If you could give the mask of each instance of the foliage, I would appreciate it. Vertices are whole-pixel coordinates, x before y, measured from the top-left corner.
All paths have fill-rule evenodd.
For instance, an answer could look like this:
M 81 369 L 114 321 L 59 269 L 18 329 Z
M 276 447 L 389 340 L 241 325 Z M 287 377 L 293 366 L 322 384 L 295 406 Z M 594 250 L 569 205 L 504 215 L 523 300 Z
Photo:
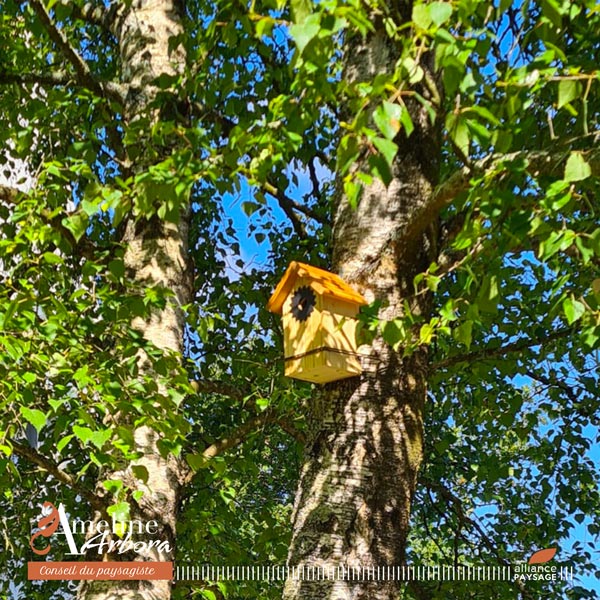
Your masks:
M 559 562 L 592 572 L 598 533 L 597 405 L 600 310 L 599 157 L 594 148 L 598 133 L 600 12 L 595 2 L 457 0 L 414 4 L 408 16 L 392 3 L 327 1 L 187 2 L 183 40 L 188 62 L 180 78 L 158 77 L 155 105 L 162 118 L 154 127 L 148 114 L 126 123 L 119 100 L 81 83 L 28 4 L 2 0 L 0 43 L 6 50 L 0 66 L 0 148 L 9 149 L 3 169 L 15 159 L 25 159 L 36 179 L 35 191 L 0 202 L 0 397 L 2 420 L 0 475 L 4 497 L 2 571 L 17 572 L 30 555 L 27 542 L 43 499 L 64 503 L 73 516 L 88 517 L 83 491 L 94 491 L 98 479 L 132 460 L 132 430 L 144 422 L 162 433 L 162 451 L 183 457 L 195 472 L 182 500 L 179 558 L 187 564 L 283 563 L 301 445 L 272 423 L 255 430 L 227 453 L 205 460 L 202 451 L 253 417 L 271 410 L 301 430 L 311 388 L 281 378 L 278 321 L 263 308 L 279 274 L 292 259 L 328 266 L 334 172 L 350 201 L 360 202 L 361 187 L 377 177 L 388 183 L 394 163 L 401 162 L 400 141 L 414 131 L 415 106 L 423 106 L 443 134 L 442 181 L 438 189 L 442 232 L 439 258 L 414 280 L 414 294 L 433 294 L 432 315 L 411 315 L 387 324 L 367 315 L 364 322 L 402 353 L 429 344 L 431 361 L 426 463 L 414 512 L 410 557 L 416 562 L 474 564 L 524 561 L 533 551 L 557 544 Z M 195 263 L 193 303 L 187 307 L 186 364 L 147 346 L 130 321 L 169 301 L 168 289 L 132 289 L 125 271 L 121 236 L 129 219 L 179 220 L 189 199 L 192 208 L 190 249 Z M 47 2 L 52 16 L 100 82 L 117 81 L 123 76 L 116 40 L 99 25 L 81 17 L 85 2 Z M 377 36 L 396 46 L 400 59 L 372 81 L 351 83 L 344 75 L 342 53 L 355 36 Z M 15 452 L 28 427 L 36 432 L 35 450 L 76 482 L 68 487 Z M 428 597 L 515 597 L 514 587 L 442 585 Z M 278 589 L 257 581 L 256 587 L 233 585 L 217 590 L 226 597 L 277 597 Z M 158 380 L 140 376 L 136 357 L 141 347 L 151 354 Z M 210 597 L 218 592 L 210 584 L 176 588 L 176 597 Z M 56 585 L 27 585 L 27 598 L 64 597 Z M 429 81 L 421 63 L 434 60 L 440 78 Z M 113 506 L 127 499 L 126 490 L 110 485 Z M 564 586 L 564 597 L 592 597 L 588 591 Z M 559 590 L 527 584 L 530 595 Z M 53 85 L 47 70 L 67 74 Z M 0 594 L 9 595 L 5 576 Z M 110 415 L 122 415 L 116 428 Z

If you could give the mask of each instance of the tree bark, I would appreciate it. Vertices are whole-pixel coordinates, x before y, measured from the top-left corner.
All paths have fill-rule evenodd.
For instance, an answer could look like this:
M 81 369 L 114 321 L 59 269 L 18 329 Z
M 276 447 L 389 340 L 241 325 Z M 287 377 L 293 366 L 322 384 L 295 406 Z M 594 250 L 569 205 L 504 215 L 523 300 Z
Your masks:
M 315 395 L 310 420 L 310 432 L 294 508 L 292 541 L 288 557 L 289 566 L 330 568 L 363 568 L 400 566 L 403 562 L 410 515 L 410 506 L 423 453 L 423 411 L 426 394 L 426 351 L 420 350 L 405 358 L 377 337 L 371 346 L 361 346 L 363 375 L 327 385 Z M 430 198 L 437 181 L 440 142 L 437 125 L 432 124 L 424 109 L 415 103 L 408 106 L 416 128 L 410 137 L 398 136 L 399 151 L 393 166 L 393 179 L 387 188 L 379 179 L 365 189 L 355 210 L 340 193 L 336 206 L 333 247 L 333 267 L 370 301 L 381 300 L 380 318 L 388 320 L 403 316 L 405 299 L 414 314 L 428 314 L 430 301 L 425 295 L 414 297 L 413 279 L 436 255 L 437 224 L 419 222 L 419 216 Z M 396 581 L 306 580 L 290 577 L 285 584 L 284 600 L 391 600 L 397 598 L 400 584 Z M 387 72 L 398 58 L 398 51 L 383 32 L 376 32 L 365 39 L 355 38 L 348 41 L 345 78 L 350 82 L 369 81 L 378 73 Z M 431 71 L 427 57 L 421 65 Z
M 131 324 L 153 345 L 165 351 L 181 354 L 183 349 L 184 315 L 180 307 L 191 302 L 188 248 L 189 212 L 185 206 L 178 223 L 163 222 L 157 218 L 132 220 L 128 222 L 123 241 L 126 247 L 124 261 L 128 280 L 133 287 L 159 286 L 172 292 L 172 296 L 163 309 L 154 311 L 148 319 L 136 318 Z M 129 91 L 125 100 L 124 115 L 127 124 L 146 117 L 151 125 L 160 117 L 151 106 L 156 94 L 155 79 L 162 74 L 178 75 L 186 62 L 182 47 L 169 48 L 169 42 L 183 31 L 176 3 L 172 0 L 134 0 L 128 8 L 124 6 L 113 15 L 112 28 L 119 45 L 123 82 Z M 155 550 L 146 560 L 173 561 L 179 492 L 185 476 L 184 466 L 174 456 L 162 457 L 157 447 L 159 434 L 146 425 L 134 430 L 135 449 L 142 455 L 131 467 L 144 467 L 148 475 L 146 483 L 136 478 L 131 468 L 111 474 L 104 474 L 105 479 L 120 479 L 132 489 L 142 490 L 143 495 L 138 503 L 131 501 L 131 518 L 146 523 L 151 520 L 158 522 L 158 532 L 150 537 L 169 542 L 170 550 Z M 92 581 L 82 582 L 77 597 L 87 600 L 164 600 L 170 597 L 171 581 Z M 140 172 L 152 163 L 143 150 L 131 159 L 131 172 Z M 138 357 L 141 375 L 151 374 L 151 362 L 142 351 Z M 144 560 L 138 555 L 104 556 L 108 560 Z M 160 161 L 170 150 L 153 148 Z M 140 140 L 140 149 L 151 143 Z M 167 393 L 160 385 L 158 393 Z

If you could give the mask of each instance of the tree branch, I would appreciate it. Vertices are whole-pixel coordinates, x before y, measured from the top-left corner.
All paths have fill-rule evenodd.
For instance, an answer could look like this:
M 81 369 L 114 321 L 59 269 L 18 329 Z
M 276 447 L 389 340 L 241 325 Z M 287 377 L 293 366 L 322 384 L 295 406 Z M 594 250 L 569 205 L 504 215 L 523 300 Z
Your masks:
M 205 459 L 210 459 L 242 443 L 250 433 L 262 426 L 266 425 L 273 416 L 272 411 L 267 410 L 262 413 L 253 417 L 233 430 L 227 437 L 221 439 L 206 447 L 201 456 Z M 184 484 L 189 484 L 197 471 L 190 470 L 185 478 Z
M 83 21 L 101 27 L 108 33 L 112 33 L 111 26 L 116 18 L 120 3 L 118 2 L 111 2 L 108 8 L 104 6 L 99 6 L 88 2 L 82 6 L 80 6 L 70 0 L 59 0 L 58 4 L 70 9 L 72 18 Z
M 10 204 L 14 204 L 16 200 L 18 192 L 16 188 L 0 185 L 0 201 L 5 202 Z
M 21 444 L 11 439 L 10 443 L 14 452 L 19 456 L 38 466 L 51 475 L 60 482 L 65 484 L 89 502 L 91 506 L 103 514 L 106 514 L 106 508 L 101 498 L 88 489 L 84 487 L 72 476 L 58 467 L 55 463 L 39 453 L 31 447 Z
M 304 433 L 298 430 L 291 425 L 284 416 L 279 415 L 274 409 L 268 409 L 252 417 L 242 424 L 234 429 L 226 436 L 206 447 L 200 456 L 208 460 L 215 457 L 241 444 L 253 433 L 262 427 L 271 424 L 276 423 L 285 431 L 302 443 L 305 441 Z M 195 474 L 195 471 L 190 471 L 185 479 L 184 484 L 189 483 Z M 294 430 L 292 433 L 287 430 Z
M 527 162 L 527 172 L 537 177 L 541 175 L 558 177 L 563 173 L 559 171 L 571 152 L 570 148 L 559 152 L 533 151 L 512 152 L 511 154 L 497 154 L 483 159 L 473 164 L 473 168 L 464 167 L 450 176 L 445 182 L 438 186 L 431 198 L 431 204 L 434 211 L 438 212 L 461 193 L 469 189 L 469 181 L 471 177 L 493 172 L 502 173 L 507 170 L 507 165 L 517 162 Z M 595 148 L 582 153 L 590 166 L 592 172 L 592 176 L 596 177 L 600 176 L 600 150 Z
M 251 393 L 249 390 L 220 381 L 200 380 L 192 380 L 191 385 L 197 393 L 211 393 L 223 395 L 237 402 L 241 402 L 246 400 L 245 407 L 251 409 L 255 409 L 256 405 L 254 399 L 249 397 Z M 273 410 L 273 414 L 269 421 L 275 423 L 284 431 L 303 445 L 307 439 L 304 432 L 300 430 L 290 421 L 286 415 L 279 415 Z M 265 411 L 258 416 L 262 415 L 270 411 Z
M 40 73 L 10 73 L 0 70 L 0 84 L 27 84 L 25 83 L 39 84 L 43 86 L 64 86 L 75 83 L 76 79 L 71 75 L 65 71 L 59 71 Z
M 222 395 L 241 402 L 248 394 L 243 388 L 220 381 L 200 380 L 194 380 L 190 382 L 190 384 L 196 393 L 212 393 Z
M 437 493 L 450 504 L 457 517 L 460 522 L 469 526 L 476 530 L 485 545 L 499 560 L 503 565 L 509 565 L 509 562 L 498 554 L 496 544 L 490 540 L 486 533 L 480 525 L 465 514 L 461 500 L 451 492 L 451 490 L 442 484 L 421 478 L 420 483 L 429 489 Z
M 564 328 L 549 334 L 543 338 L 539 339 L 521 338 L 513 342 L 497 347 L 489 348 L 481 348 L 465 354 L 450 357 L 429 366 L 430 373 L 442 368 L 446 368 L 464 362 L 474 362 L 493 359 L 503 357 L 507 354 L 520 351 L 558 339 L 566 337 L 574 333 L 574 328 Z
M 103 97 L 115 100 L 122 101 L 125 96 L 125 87 L 113 82 L 101 82 L 94 80 L 99 87 L 90 87 L 88 79 L 85 81 L 75 75 L 63 70 L 40 73 L 31 72 L 19 73 L 10 73 L 0 69 L 0 85 L 13 84 L 36 84 L 53 87 L 62 86 L 73 86 L 89 90 L 98 93 L 98 89 Z
M 73 234 L 63 223 L 64 217 L 70 213 L 53 214 L 47 209 L 43 208 L 38 211 L 39 218 L 45 224 L 50 226 L 64 238 L 71 247 L 73 252 L 83 257 L 90 259 L 95 258 L 97 247 L 93 242 L 84 237 L 78 240 Z M 6 204 L 19 205 L 18 193 L 21 191 L 16 188 L 0 185 L 0 201 Z
M 489 537 L 481 525 L 465 514 L 461 499 L 454 495 L 450 489 L 441 483 L 428 480 L 420 477 L 419 482 L 427 488 L 437 493 L 442 497 L 455 513 L 460 523 L 468 526 L 476 531 L 484 545 L 496 558 L 503 566 L 510 566 L 510 562 L 499 554 L 497 546 Z M 533 598 L 529 593 L 522 582 L 518 580 L 514 582 L 521 593 L 523 598 Z
M 537 374 L 530 370 L 526 370 L 525 374 L 532 379 L 548 387 L 557 387 L 562 390 L 575 407 L 580 403 L 580 399 L 570 386 L 557 378 L 552 379 L 541 374 Z
M 97 80 L 92 73 L 88 65 L 73 47 L 63 33 L 54 23 L 41 0 L 29 0 L 30 4 L 44 27 L 50 38 L 61 51 L 69 63 L 74 67 L 77 77 L 77 81 L 82 85 L 102 97 L 109 98 L 118 102 L 122 103 L 125 96 L 123 88 L 115 83 L 108 83 Z
M 312 209 L 295 201 L 280 190 L 269 184 L 268 192 L 276 198 L 282 207 L 285 206 L 292 210 L 296 211 L 318 222 L 323 222 L 322 218 Z M 270 190 L 276 190 L 275 194 Z
M 207 459 L 212 458 L 242 443 L 247 438 L 249 434 L 253 432 L 257 429 L 275 420 L 275 412 L 270 410 L 266 410 L 261 413 L 254 416 L 244 423 L 236 428 L 226 437 L 220 439 L 209 446 L 203 451 L 202 456 Z
M 468 190 L 471 178 L 489 174 L 500 175 L 510 170 L 510 165 L 521 161 L 527 164 L 526 171 L 534 176 L 561 176 L 564 164 L 572 149 L 567 148 L 559 151 L 522 151 L 501 155 L 492 155 L 478 161 L 455 172 L 436 188 L 429 200 L 422 206 L 413 219 L 411 226 L 411 232 L 415 235 L 421 232 L 439 213 L 446 206 L 452 203 L 459 194 Z M 582 153 L 590 166 L 592 176 L 600 176 L 600 150 L 595 148 Z
M 276 199 L 279 205 L 291 223 L 296 234 L 302 239 L 307 239 L 307 233 L 304 225 L 298 218 L 294 211 L 294 203 L 282 192 L 277 188 L 266 181 L 263 185 L 265 190 Z
M 303 445 L 306 443 L 306 434 L 295 426 L 292 422 L 285 417 L 278 417 L 276 420 L 277 425 L 284 431 L 289 435 L 294 438 L 297 442 Z

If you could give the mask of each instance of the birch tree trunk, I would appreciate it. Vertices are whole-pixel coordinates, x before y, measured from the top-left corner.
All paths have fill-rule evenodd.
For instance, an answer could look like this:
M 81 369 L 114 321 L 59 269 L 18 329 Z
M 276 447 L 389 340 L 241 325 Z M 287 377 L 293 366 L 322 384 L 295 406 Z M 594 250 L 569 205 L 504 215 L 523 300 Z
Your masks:
M 171 292 L 172 296 L 163 309 L 154 311 L 148 319 L 136 318 L 131 324 L 153 345 L 165 351 L 181 354 L 183 348 L 184 316 L 180 307 L 190 301 L 188 242 L 189 212 L 185 206 L 178 223 L 172 223 L 155 218 L 129 220 L 123 241 L 126 246 L 124 258 L 127 279 L 133 287 L 159 286 Z M 131 123 L 140 118 L 147 118 L 151 126 L 161 117 L 151 105 L 156 95 L 156 78 L 163 74 L 176 75 L 183 70 L 185 56 L 181 46 L 170 47 L 169 42 L 183 30 L 176 4 L 173 0 L 134 0 L 129 7 L 119 8 L 113 23 L 113 32 L 119 44 L 123 80 L 129 91 L 124 112 L 126 122 Z M 145 467 L 148 477 L 145 483 L 133 476 L 131 468 L 105 477 L 123 480 L 126 485 L 143 492 L 142 498 L 135 506 L 133 501 L 131 519 L 138 519 L 143 523 L 153 520 L 159 524 L 158 532 L 150 537 L 169 542 L 171 551 L 155 551 L 150 560 L 172 561 L 175 538 L 178 497 L 184 474 L 183 466 L 173 457 L 163 458 L 156 447 L 160 435 L 146 425 L 134 430 L 136 449 L 142 456 L 132 466 Z M 120 581 L 104 582 L 82 582 L 78 597 L 87 600 L 164 600 L 170 597 L 171 581 Z M 164 159 L 168 150 L 153 148 L 160 156 L 149 159 L 145 152 L 151 141 L 141 139 L 137 156 L 132 160 L 131 173 L 139 172 L 155 161 Z M 140 353 L 139 362 L 141 375 L 151 374 L 150 362 L 144 353 Z M 109 560 L 139 560 L 139 556 L 105 556 Z M 166 393 L 159 387 L 158 393 Z
M 287 561 L 293 566 L 365 568 L 395 566 L 403 564 L 412 498 L 423 453 L 423 411 L 426 394 L 426 353 L 421 350 L 406 358 L 377 338 L 372 345 L 358 348 L 364 355 L 362 376 L 327 385 L 314 399 L 310 434 L 295 503 L 292 541 Z M 438 176 L 439 134 L 423 109 L 417 103 L 409 107 L 416 128 L 409 139 L 398 136 L 399 151 L 393 166 L 393 178 L 387 189 L 379 179 L 365 189 L 356 210 L 340 195 L 336 206 L 333 247 L 334 269 L 369 300 L 382 300 L 381 318 L 389 320 L 403 315 L 403 301 L 408 299 L 413 313 L 427 314 L 429 299 L 425 296 L 414 297 L 413 276 L 427 268 L 435 253 L 437 227 L 431 223 L 424 229 L 418 216 L 430 197 Z M 345 581 L 324 579 L 313 581 L 289 578 L 284 590 L 284 600 L 390 600 L 398 598 L 399 584 L 394 581 Z M 384 33 L 375 33 L 364 40 L 356 37 L 347 43 L 346 78 L 351 82 L 368 81 L 393 67 L 399 53 Z

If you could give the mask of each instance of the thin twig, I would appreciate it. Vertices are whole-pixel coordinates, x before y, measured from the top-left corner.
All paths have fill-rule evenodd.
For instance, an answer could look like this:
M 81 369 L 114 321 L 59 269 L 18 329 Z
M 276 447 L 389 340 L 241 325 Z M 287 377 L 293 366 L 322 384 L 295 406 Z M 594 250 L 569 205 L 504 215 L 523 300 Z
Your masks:
M 529 370 L 524 373 L 532 379 L 549 387 L 556 387 L 560 388 L 571 401 L 574 405 L 578 404 L 580 400 L 574 392 L 572 388 L 564 382 L 557 379 L 553 380 L 541 374 L 535 373 Z

